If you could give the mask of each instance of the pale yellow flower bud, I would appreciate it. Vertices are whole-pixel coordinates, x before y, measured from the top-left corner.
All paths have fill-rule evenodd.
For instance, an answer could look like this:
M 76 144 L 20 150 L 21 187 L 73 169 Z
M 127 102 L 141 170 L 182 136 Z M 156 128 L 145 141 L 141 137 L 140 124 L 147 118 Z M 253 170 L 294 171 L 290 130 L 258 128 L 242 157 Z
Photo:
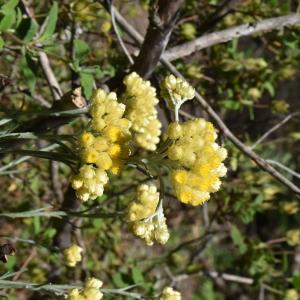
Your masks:
M 300 229 L 291 229 L 293 230 L 289 230 L 286 234 L 287 243 L 291 246 L 293 246 L 300 245 Z
M 63 251 L 64 257 L 66 261 L 66 265 L 70 267 L 75 267 L 76 263 L 81 261 L 81 252 L 83 251 L 82 248 L 75 244 L 74 244 L 67 248 Z M 76 291 L 73 292 L 76 293 Z
M 160 300 L 181 300 L 181 295 L 177 290 L 176 292 L 173 288 L 169 287 L 165 287 L 164 289 L 161 297 Z

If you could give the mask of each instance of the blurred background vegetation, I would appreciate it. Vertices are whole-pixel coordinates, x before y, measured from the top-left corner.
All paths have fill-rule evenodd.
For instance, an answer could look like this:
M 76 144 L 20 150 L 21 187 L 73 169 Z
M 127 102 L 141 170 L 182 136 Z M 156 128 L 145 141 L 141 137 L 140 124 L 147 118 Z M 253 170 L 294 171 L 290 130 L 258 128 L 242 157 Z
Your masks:
M 165 285 L 171 285 L 182 293 L 182 299 L 207 300 L 285 299 L 290 300 L 300 299 L 300 246 L 286 238 L 291 229 L 300 229 L 299 197 L 257 166 L 220 133 L 219 141 L 230 151 L 226 163 L 229 172 L 220 189 L 204 207 L 189 207 L 177 201 L 167 183 L 166 216 L 171 238 L 166 245 L 148 247 L 130 233 L 125 220 L 117 215 L 111 218 L 99 218 L 97 212 L 110 213 L 125 211 L 137 185 L 145 180 L 144 175 L 128 169 L 112 179 L 104 195 L 91 204 L 82 204 L 80 210 L 87 210 L 95 215 L 88 218 L 76 218 L 68 221 L 74 238 L 84 250 L 84 259 L 74 270 L 64 266 L 62 251 L 56 241 L 59 226 L 56 219 L 40 216 L 17 218 L 0 217 L 0 244 L 11 242 L 16 249 L 16 256 L 8 256 L 8 262 L 0 265 L 0 276 L 10 275 L 9 280 L 42 284 L 48 282 L 63 284 L 83 281 L 89 274 L 99 278 L 110 288 L 121 288 L 136 284 L 135 291 L 147 300 L 157 296 Z M 81 85 L 84 98 L 89 102 L 94 86 L 102 87 L 131 67 L 119 44 L 111 22 L 111 16 L 100 2 L 85 0 L 55 2 L 50 0 L 32 1 L 2 0 L 0 8 L 0 72 L 2 77 L 1 92 L 1 133 L 13 132 L 17 128 L 33 128 L 38 133 L 49 116 L 37 115 L 53 106 L 53 96 L 40 62 L 40 52 L 46 53 L 65 98 L 70 98 L 70 91 Z M 217 112 L 233 133 L 262 157 L 271 161 L 289 179 L 299 186 L 300 176 L 295 170 L 300 170 L 300 138 L 299 115 L 290 115 L 300 111 L 300 24 L 283 29 L 241 38 L 207 48 L 173 62 L 176 67 Z M 22 155 L 16 141 L 0 140 L 2 150 L 9 145 L 17 150 L 1 154 L 0 178 L 1 188 L 1 213 L 27 211 L 50 206 L 55 211 L 61 211 L 63 199 L 68 191 L 69 181 L 72 170 L 65 164 L 37 158 L 19 161 Z M 186 0 L 168 44 L 168 49 L 209 33 L 245 23 L 255 23 L 267 18 L 286 15 L 300 11 L 299 1 L 290 0 L 248 0 L 242 1 Z M 152 1 L 114 1 L 115 8 L 144 36 L 148 23 L 147 18 Z M 60 297 L 47 293 L 1 287 L 1 294 L 4 299 L 55 299 Z M 52 126 L 51 132 L 63 134 L 76 134 L 84 129 L 86 122 L 85 116 L 56 121 L 64 126 Z M 210 119 L 196 101 L 184 105 L 182 110 L 196 116 Z M 48 147 L 51 141 L 41 138 L 22 142 L 23 149 Z M 119 28 L 124 43 L 133 57 L 138 53 L 138 46 Z M 260 143 L 254 144 L 263 134 L 289 116 L 289 120 Z M 151 78 L 154 85 L 169 71 L 159 64 Z M 159 111 L 162 122 L 166 124 L 171 118 L 161 100 Z M 108 299 L 133 299 L 129 296 L 104 296 Z M 290 289 L 298 290 L 293 297 L 287 298 Z M 68 104 L 59 110 L 72 109 Z

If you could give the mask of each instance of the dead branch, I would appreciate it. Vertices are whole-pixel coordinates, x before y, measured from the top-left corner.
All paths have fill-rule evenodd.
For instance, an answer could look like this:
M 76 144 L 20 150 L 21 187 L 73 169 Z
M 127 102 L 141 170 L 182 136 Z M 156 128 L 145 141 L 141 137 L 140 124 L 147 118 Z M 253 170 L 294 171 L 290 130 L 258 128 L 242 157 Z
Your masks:
M 166 51 L 163 55 L 164 59 L 170 61 L 187 56 L 195 52 L 212 46 L 218 44 L 226 42 L 244 36 L 252 35 L 258 33 L 262 33 L 267 32 L 273 30 L 279 30 L 287 26 L 291 26 L 300 23 L 300 13 L 290 14 L 290 15 L 272 18 L 265 19 L 261 21 L 251 24 L 251 23 L 233 27 L 225 30 L 220 31 L 207 34 L 192 41 L 174 47 Z

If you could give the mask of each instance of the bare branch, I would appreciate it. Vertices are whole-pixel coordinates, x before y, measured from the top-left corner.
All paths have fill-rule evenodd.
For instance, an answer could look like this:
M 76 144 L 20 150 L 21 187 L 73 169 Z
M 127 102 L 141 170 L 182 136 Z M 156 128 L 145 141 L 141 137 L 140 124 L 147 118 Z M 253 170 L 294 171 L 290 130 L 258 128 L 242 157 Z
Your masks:
M 185 0 L 176 0 L 170 1 L 158 0 L 156 5 L 153 6 L 149 17 L 149 24 L 148 29 L 139 54 L 134 64 L 132 69 L 141 75 L 142 77 L 147 78 L 151 75 L 158 63 L 160 58 L 164 51 L 169 41 L 170 36 L 176 22 L 179 10 L 184 1 Z
M 117 26 L 115 19 L 114 11 L 114 7 L 111 5 L 110 4 L 110 9 L 111 19 L 114 31 L 117 37 L 119 43 L 123 51 L 128 59 L 130 63 L 130 64 L 134 64 L 134 62 L 130 54 L 123 41 Z
M 39 61 L 42 68 L 47 81 L 51 91 L 53 97 L 56 101 L 61 99 L 61 98 L 63 94 L 58 82 L 54 74 L 50 65 L 49 60 L 47 56 L 44 52 L 40 52 L 39 55 Z
M 300 188 L 298 187 L 292 182 L 279 172 L 271 165 L 269 163 L 254 152 L 246 145 L 237 138 L 230 130 L 218 115 L 200 94 L 196 93 L 195 97 L 202 107 L 208 114 L 224 135 L 242 152 L 247 156 L 253 160 L 260 168 L 264 170 L 270 174 L 279 181 L 286 186 L 296 193 L 300 195 Z M 115 9 L 116 21 L 120 24 L 130 37 L 140 44 L 142 39 L 142 38 L 137 32 Z M 179 77 L 184 78 L 181 73 L 177 71 L 177 69 L 168 61 L 163 56 L 160 60 L 167 68 L 171 72 L 175 75 Z M 300 14 L 296 14 L 300 18 Z
M 251 150 L 253 150 L 256 146 L 262 142 L 272 133 L 278 129 L 283 125 L 286 123 L 292 118 L 300 115 L 300 112 L 294 112 L 296 113 L 292 113 L 287 116 L 279 123 L 274 126 L 270 129 L 264 134 L 251 146 Z
M 187 56 L 195 52 L 212 46 L 218 44 L 226 42 L 240 37 L 245 36 L 251 35 L 257 33 L 261 33 L 273 30 L 277 30 L 281 29 L 286 26 L 296 25 L 294 24 L 300 23 L 300 13 L 296 13 L 285 16 L 266 19 L 252 24 L 251 23 L 233 27 L 225 30 L 220 31 L 207 34 L 194 40 L 181 45 L 176 46 L 166 51 L 163 56 L 165 59 L 170 61 Z
M 274 160 L 268 160 L 270 159 L 266 160 L 268 163 L 276 166 L 282 169 L 291 174 L 295 177 L 299 178 L 300 180 L 300 173 L 298 173 L 282 164 Z

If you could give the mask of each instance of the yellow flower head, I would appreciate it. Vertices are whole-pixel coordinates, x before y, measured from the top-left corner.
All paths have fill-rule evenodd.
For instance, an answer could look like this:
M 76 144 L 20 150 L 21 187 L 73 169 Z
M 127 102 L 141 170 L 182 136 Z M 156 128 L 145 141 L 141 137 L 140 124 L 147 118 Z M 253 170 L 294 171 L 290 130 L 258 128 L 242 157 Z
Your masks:
M 226 172 L 226 168 L 222 162 L 227 158 L 227 151 L 215 142 L 217 135 L 212 124 L 202 119 L 194 119 L 181 124 L 177 123 L 171 123 L 167 131 L 167 136 L 174 143 L 167 149 L 167 154 L 170 160 L 176 161 L 182 168 L 171 171 L 171 178 L 175 192 L 179 200 L 184 203 L 194 205 L 198 205 L 202 204 L 209 199 L 210 194 L 219 190 L 221 183 L 219 178 L 225 176 Z
M 85 282 L 83 290 L 76 289 L 72 289 L 69 293 L 66 298 L 68 300 L 99 300 L 103 298 L 103 294 L 100 290 L 103 284 L 102 281 L 99 280 L 95 278 L 89 278 Z
M 195 97 L 195 92 L 194 88 L 187 83 L 187 82 L 180 78 L 177 78 L 173 75 L 168 75 L 161 83 L 161 94 L 164 99 L 166 99 L 170 108 L 173 109 L 176 107 L 180 106 L 186 101 L 191 99 Z
M 137 73 L 133 72 L 124 78 L 124 83 L 126 87 L 126 91 L 122 97 L 123 101 L 126 105 L 126 118 L 130 120 L 132 124 L 131 128 L 135 142 L 141 147 L 150 151 L 154 151 L 159 141 L 159 137 L 161 133 L 161 124 L 157 117 L 158 113 L 155 107 L 158 103 L 158 100 L 156 96 L 156 90 L 151 85 L 149 81 L 144 81 Z
M 294 229 L 287 231 L 286 236 L 287 241 L 288 245 L 293 246 L 300 245 L 300 229 Z
M 103 195 L 104 186 L 108 181 L 108 177 L 104 169 L 94 167 L 91 165 L 84 164 L 80 169 L 78 174 L 73 176 L 71 183 L 76 192 L 76 196 L 83 201 L 87 201 L 89 199 L 94 199 Z
M 165 287 L 164 289 L 161 297 L 160 300 L 181 300 L 181 295 L 177 290 L 176 292 L 173 288 L 169 287 Z
M 82 248 L 75 244 L 72 245 L 64 250 L 63 254 L 66 261 L 66 265 L 70 267 L 75 267 L 76 263 L 81 261 L 81 252 L 83 251 Z M 73 292 L 76 293 L 76 290 Z
M 300 300 L 300 298 L 299 294 L 296 289 L 290 289 L 286 291 L 284 298 L 284 300 Z
M 148 217 L 155 212 L 159 199 L 159 194 L 156 187 L 157 186 L 151 185 L 141 184 L 143 185 L 138 186 L 137 190 L 136 199 L 130 203 L 129 207 L 128 208 L 128 219 L 130 222 L 144 219 Z

